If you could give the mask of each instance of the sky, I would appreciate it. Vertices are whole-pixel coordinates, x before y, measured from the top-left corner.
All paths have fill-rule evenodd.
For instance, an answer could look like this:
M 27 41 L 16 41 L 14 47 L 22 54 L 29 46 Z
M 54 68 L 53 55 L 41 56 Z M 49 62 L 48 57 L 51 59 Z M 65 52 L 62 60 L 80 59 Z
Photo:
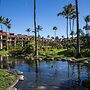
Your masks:
M 41 36 L 47 37 L 48 35 L 53 36 L 54 36 L 53 26 L 54 27 L 55 25 L 58 29 L 56 33 L 56 36 L 61 37 L 63 34 L 65 38 L 66 36 L 66 19 L 64 17 L 60 16 L 58 18 L 57 13 L 58 13 L 62 11 L 64 6 L 70 3 L 73 3 L 71 4 L 75 5 L 75 0 L 36 0 L 36 6 L 37 4 L 36 9 L 37 7 L 36 12 L 37 13 L 36 16 L 37 20 L 36 18 L 37 25 L 41 25 L 43 28 L 43 29 L 40 33 Z M 0 0 L 0 15 L 6 17 L 4 18 L 8 18 L 11 19 L 11 23 L 12 25 L 10 31 L 11 32 L 15 33 L 16 34 L 23 34 L 27 35 L 27 32 L 25 31 L 27 28 L 31 28 L 32 32 L 34 29 L 34 8 L 33 10 L 34 4 L 34 0 Z M 78 2 L 79 8 L 79 23 L 81 30 L 85 24 L 84 19 L 85 16 L 90 15 L 90 0 L 78 0 L 79 4 Z M 30 32 L 30 35 L 34 35 L 34 33 Z M 4 32 L 5 30 L 5 26 L 3 26 Z M 74 30 L 76 31 L 76 27 Z

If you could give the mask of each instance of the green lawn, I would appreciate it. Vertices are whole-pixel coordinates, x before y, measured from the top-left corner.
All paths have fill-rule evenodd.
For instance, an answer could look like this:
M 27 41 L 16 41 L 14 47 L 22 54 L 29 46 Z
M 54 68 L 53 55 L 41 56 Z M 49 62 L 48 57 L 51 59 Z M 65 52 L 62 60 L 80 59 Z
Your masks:
M 60 57 L 65 57 L 64 54 L 66 50 L 67 49 L 48 49 L 44 50 L 39 50 L 39 57 L 53 57 L 51 58 Z
M 0 55 L 7 55 L 8 53 L 8 51 L 6 51 L 2 50 L 4 51 L 0 51 Z
M 0 69 L 0 90 L 4 90 L 13 83 L 13 81 L 17 80 L 16 79 L 16 76 L 7 72 L 5 71 L 7 70 Z

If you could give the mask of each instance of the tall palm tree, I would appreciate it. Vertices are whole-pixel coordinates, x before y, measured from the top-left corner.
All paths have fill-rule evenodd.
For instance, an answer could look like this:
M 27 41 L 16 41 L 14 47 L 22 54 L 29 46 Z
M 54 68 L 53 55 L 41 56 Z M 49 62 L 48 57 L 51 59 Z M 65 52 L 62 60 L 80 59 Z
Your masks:
M 35 38 L 35 55 L 34 55 L 36 67 L 36 73 L 38 73 L 38 66 L 37 59 L 38 55 L 36 54 L 38 54 L 37 43 L 37 36 L 36 23 L 36 0 L 34 0 L 34 26 Z
M 36 24 L 36 0 L 34 0 L 34 26 L 35 38 L 35 55 L 37 58 L 37 37 Z
M 4 19 L 6 19 L 2 16 L 0 16 L 0 21 L 1 29 L 2 31 L 2 24 L 4 23 Z
M 8 51 L 8 40 L 9 34 L 9 30 L 11 27 L 11 19 L 10 21 L 7 17 L 4 21 L 4 23 L 6 27 L 6 47 Z
M 54 39 L 56 38 L 56 30 L 58 29 L 55 25 L 53 28 L 55 36 Z
M 60 15 L 65 17 L 67 21 L 66 29 L 67 39 L 67 51 L 68 49 L 68 21 L 70 16 L 71 16 L 74 11 L 72 7 L 72 6 L 71 2 L 70 4 L 66 5 L 63 7 L 63 11 L 57 14 L 57 16 L 61 16 Z
M 79 39 L 80 35 L 79 28 L 79 21 L 78 8 L 78 0 L 75 0 L 76 6 L 76 16 L 77 28 L 77 56 L 79 56 L 80 52 L 80 44 Z
M 47 38 L 50 38 L 50 35 L 47 35 Z
M 87 25 L 89 21 L 90 23 L 90 15 L 88 15 L 85 17 L 85 21 Z
M 76 17 L 75 18 L 76 14 L 76 8 L 74 4 L 73 6 L 70 2 L 69 7 L 70 11 L 69 20 L 70 26 L 70 30 L 71 32 L 74 25 L 73 26 L 74 22 L 74 21 Z M 72 23 L 71 24 L 71 22 L 72 22 Z M 72 28 L 71 27 L 72 25 Z
M 75 12 L 70 16 L 70 20 L 72 20 L 72 29 L 70 24 L 70 35 L 72 35 L 72 40 L 75 33 L 74 30 L 74 24 L 76 17 L 76 12 Z
M 32 30 L 29 28 L 25 30 L 28 32 L 28 36 L 29 36 L 29 32 Z
M 38 38 L 40 34 L 39 35 L 40 30 L 41 32 L 43 28 L 39 25 L 38 25 L 36 29 L 37 29 L 38 34 Z
M 86 23 L 86 25 L 82 28 L 86 30 L 86 34 L 90 33 L 88 31 L 90 30 L 90 26 L 89 26 L 88 22 L 90 22 L 90 15 L 87 15 L 84 19 Z
M 41 45 L 39 44 L 40 42 L 39 43 L 40 39 L 39 41 L 40 37 L 40 36 L 39 32 L 42 31 L 43 28 L 39 25 L 38 25 L 36 29 L 37 29 L 38 37 L 38 39 L 37 46 Z
M 75 32 L 73 31 L 71 31 L 70 34 L 72 37 L 72 42 L 73 40 L 73 36 L 74 38 Z

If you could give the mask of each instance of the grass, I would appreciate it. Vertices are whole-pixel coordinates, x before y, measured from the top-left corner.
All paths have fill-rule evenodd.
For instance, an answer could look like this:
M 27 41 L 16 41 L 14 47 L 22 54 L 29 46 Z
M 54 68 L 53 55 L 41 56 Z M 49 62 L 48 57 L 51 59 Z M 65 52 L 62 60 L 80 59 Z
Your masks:
M 2 50 L 4 51 L 0 51 L 0 55 L 2 56 L 3 55 L 7 55 L 8 53 L 8 51 Z
M 6 70 L 0 69 L 0 90 L 4 90 L 13 83 L 13 81 L 17 80 L 16 79 L 16 76 L 13 74 L 8 73 Z
M 39 50 L 39 57 L 49 57 L 53 58 L 60 57 L 65 57 L 64 54 L 66 50 L 67 49 L 47 49 L 43 50 Z

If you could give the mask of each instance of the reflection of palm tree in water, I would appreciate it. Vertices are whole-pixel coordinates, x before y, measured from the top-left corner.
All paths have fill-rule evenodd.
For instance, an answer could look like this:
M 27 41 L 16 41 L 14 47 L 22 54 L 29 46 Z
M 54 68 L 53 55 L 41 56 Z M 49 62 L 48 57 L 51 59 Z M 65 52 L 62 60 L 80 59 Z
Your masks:
M 79 85 L 81 81 L 80 74 L 81 74 L 80 71 L 80 64 L 78 62 L 77 66 L 78 76 L 78 83 Z
M 89 80 L 90 78 L 90 66 L 87 66 L 87 74 Z
M 68 64 L 68 79 L 69 77 L 69 62 Z
M 39 85 L 39 81 L 38 83 L 39 79 L 38 81 L 39 73 L 36 73 L 35 80 L 35 87 L 36 89 Z

